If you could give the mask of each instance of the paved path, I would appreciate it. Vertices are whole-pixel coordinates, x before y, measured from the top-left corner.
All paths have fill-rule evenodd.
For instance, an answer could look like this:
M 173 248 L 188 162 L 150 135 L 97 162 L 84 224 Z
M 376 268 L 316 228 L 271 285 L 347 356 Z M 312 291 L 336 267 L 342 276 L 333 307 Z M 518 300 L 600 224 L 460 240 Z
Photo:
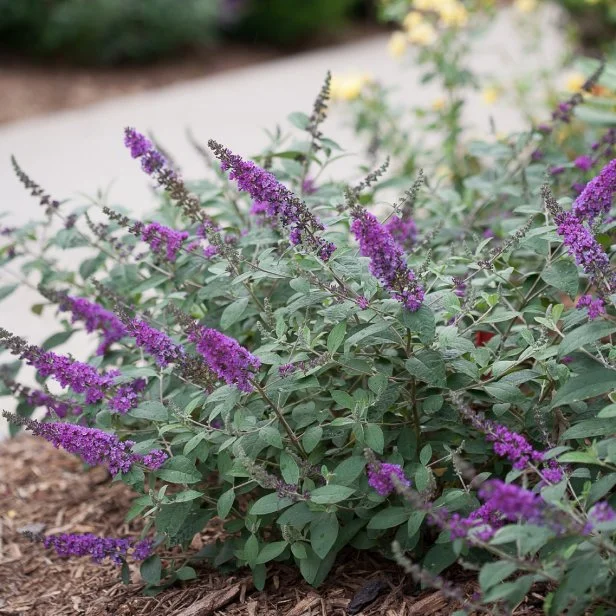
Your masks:
M 419 72 L 409 56 L 400 63 L 387 56 L 386 37 L 381 36 L 354 44 L 310 53 L 216 76 L 105 102 L 82 109 L 52 114 L 0 128 L 0 210 L 11 213 L 3 224 L 19 224 L 40 215 L 36 201 L 25 192 L 12 173 L 8 158 L 13 153 L 24 169 L 56 198 L 60 199 L 111 187 L 111 202 L 123 204 L 138 215 L 151 209 L 154 203 L 146 180 L 136 163 L 130 159 L 122 144 L 122 127 L 132 125 L 144 132 L 151 130 L 181 164 L 186 177 L 198 176 L 202 164 L 184 137 L 187 126 L 203 143 L 211 136 L 245 156 L 258 151 L 267 143 L 263 130 L 274 126 L 294 110 L 309 111 L 327 70 L 342 74 L 355 71 L 370 72 L 386 84 L 395 86 L 397 100 L 410 106 L 431 102 L 440 92 L 434 86 L 419 86 Z M 511 15 L 503 14 L 476 48 L 472 61 L 473 69 L 484 74 L 523 74 L 526 70 L 557 63 L 564 45 L 553 24 L 556 15 L 549 11 L 543 13 L 543 37 L 541 49 L 531 55 L 524 48 L 519 30 L 513 25 Z M 24 288 L 0 305 L 0 324 L 36 342 L 43 341 L 53 327 L 51 310 L 44 318 L 35 317 L 28 308 L 39 299 L 34 292 Z M 465 121 L 480 135 L 489 130 L 489 112 L 493 114 L 498 130 L 506 131 L 522 125 L 519 114 L 503 105 L 487 109 L 474 94 Z M 344 127 L 343 114 L 334 110 L 326 129 L 345 146 L 352 149 L 353 143 Z M 64 349 L 73 352 L 78 359 L 85 359 L 82 338 L 71 341 Z M 0 270 L 0 284 L 9 284 L 10 278 Z M 13 403 L 0 399 L 8 409 Z

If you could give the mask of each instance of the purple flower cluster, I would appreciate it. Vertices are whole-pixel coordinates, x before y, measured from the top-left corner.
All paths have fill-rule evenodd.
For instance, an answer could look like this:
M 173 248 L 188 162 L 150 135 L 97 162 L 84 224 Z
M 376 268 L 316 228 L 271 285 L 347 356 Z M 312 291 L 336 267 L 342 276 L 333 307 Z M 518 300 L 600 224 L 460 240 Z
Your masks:
M 130 336 L 134 337 L 137 345 L 145 350 L 149 355 L 153 356 L 156 362 L 159 366 L 164 367 L 175 362 L 184 355 L 184 350 L 182 346 L 176 343 L 168 336 L 164 333 L 154 328 L 144 321 L 137 318 L 134 318 L 127 321 L 127 330 Z
M 467 516 L 463 517 L 456 513 L 453 514 L 446 524 L 450 531 L 452 539 L 469 537 L 469 533 L 478 539 L 485 542 L 490 540 L 497 529 L 503 525 L 503 519 L 491 502 L 487 502 Z
M 392 493 L 395 489 L 394 481 L 391 477 L 396 477 L 399 484 L 408 488 L 411 484 L 410 480 L 406 478 L 403 468 L 399 465 L 390 463 L 382 463 L 376 462 L 368 466 L 368 484 L 380 495 L 385 497 Z
M 590 295 L 587 294 L 580 297 L 576 305 L 577 309 L 587 308 L 589 320 L 593 320 L 599 317 L 603 314 L 605 314 L 605 310 L 604 301 L 600 297 L 594 298 Z
M 72 314 L 71 322 L 83 321 L 87 332 L 91 333 L 99 329 L 103 334 L 103 338 L 96 352 L 97 355 L 104 355 L 111 344 L 119 340 L 126 335 L 126 329 L 121 321 L 114 313 L 103 308 L 103 307 L 84 298 L 65 296 L 59 304 L 60 311 L 70 311 Z
M 188 232 L 175 230 L 156 222 L 148 224 L 144 227 L 141 233 L 141 239 L 148 244 L 155 254 L 160 255 L 164 249 L 168 261 L 174 262 L 183 244 L 189 236 Z
M 591 157 L 587 155 L 581 155 L 574 160 L 574 166 L 578 169 L 582 171 L 589 171 L 593 165 L 593 161 Z
M 407 265 L 404 253 L 391 234 L 378 220 L 374 215 L 357 207 L 353 212 L 354 219 L 351 229 L 359 243 L 361 256 L 370 257 L 370 271 L 396 299 L 411 311 L 419 310 L 424 298 L 424 290 L 418 283 L 414 273 Z
M 57 448 L 61 448 L 80 457 L 83 461 L 92 466 L 99 465 L 106 465 L 111 474 L 115 475 L 120 472 L 127 473 L 135 463 L 141 463 L 150 470 L 155 470 L 160 467 L 168 456 L 163 452 L 151 451 L 147 457 L 140 454 L 133 453 L 131 449 L 135 443 L 129 440 L 121 442 L 116 435 L 101 430 L 68 423 L 58 422 L 43 423 L 5 413 L 5 417 L 11 421 L 22 425 L 51 443 Z
M 603 501 L 597 503 L 589 510 L 588 515 L 589 522 L 594 526 L 594 525 L 605 522 L 610 522 L 616 519 L 616 512 L 607 502 Z
M 251 376 L 260 368 L 260 360 L 243 347 L 235 340 L 211 328 L 195 327 L 189 334 L 189 338 L 195 345 L 198 352 L 202 355 L 207 365 L 217 376 L 228 384 L 236 385 L 241 391 L 250 392 L 253 388 L 250 382 Z
M 591 222 L 602 213 L 609 213 L 614 195 L 616 192 L 616 157 L 606 165 L 597 176 L 590 180 L 581 193 L 576 199 L 573 205 L 572 212 L 581 220 L 587 220 Z
M 307 208 L 306 204 L 281 183 L 273 174 L 258 166 L 251 161 L 246 161 L 214 141 L 210 140 L 209 145 L 221 163 L 222 171 L 230 170 L 229 178 L 236 181 L 239 189 L 248 192 L 255 201 L 265 205 L 265 213 L 271 217 L 277 217 L 283 226 L 290 228 L 290 240 L 293 245 L 303 245 L 313 251 L 324 261 L 328 261 L 335 249 L 335 245 L 318 236 L 318 233 L 324 230 L 324 226 L 314 214 Z
M 150 140 L 133 128 L 127 127 L 125 130 L 124 144 L 130 151 L 132 158 L 137 158 L 141 159 L 142 168 L 149 176 L 161 170 L 167 166 L 167 162 L 165 158 L 154 146 Z
M 147 385 L 147 380 L 143 378 L 139 378 L 118 387 L 109 402 L 109 406 L 114 410 L 122 414 L 125 414 L 129 411 L 137 406 L 140 398 L 139 393 L 143 392 Z
M 391 234 L 395 241 L 401 248 L 406 249 L 410 248 L 415 243 L 417 236 L 417 228 L 414 220 L 410 217 L 401 217 L 393 215 L 384 226 L 387 231 Z
M 535 450 L 526 439 L 525 437 L 515 432 L 511 431 L 505 426 L 491 422 L 485 422 L 484 429 L 487 440 L 493 443 L 494 452 L 501 457 L 506 457 L 512 464 L 514 469 L 523 470 L 531 463 L 540 463 L 543 459 L 543 453 Z
M 500 480 L 491 480 L 483 484 L 479 492 L 479 496 L 494 511 L 499 513 L 503 518 L 512 522 L 523 521 L 535 524 L 541 524 L 546 521 L 544 515 L 546 505 L 539 495 L 514 484 L 507 484 Z
M 49 413 L 53 413 L 60 418 L 64 418 L 70 413 L 77 415 L 81 414 L 83 408 L 71 401 L 62 401 L 40 390 L 28 390 L 28 393 L 24 392 L 25 401 L 33 407 L 46 407 Z
M 130 550 L 132 550 L 132 559 L 136 561 L 144 560 L 152 553 L 152 542 L 145 540 L 135 541 L 131 539 L 111 538 L 99 537 L 89 533 L 83 534 L 67 534 L 49 535 L 43 538 L 43 543 L 46 549 L 54 549 L 58 556 L 66 558 L 73 557 L 90 556 L 94 562 L 101 563 L 105 558 L 109 558 L 113 563 L 120 565 L 124 562 Z

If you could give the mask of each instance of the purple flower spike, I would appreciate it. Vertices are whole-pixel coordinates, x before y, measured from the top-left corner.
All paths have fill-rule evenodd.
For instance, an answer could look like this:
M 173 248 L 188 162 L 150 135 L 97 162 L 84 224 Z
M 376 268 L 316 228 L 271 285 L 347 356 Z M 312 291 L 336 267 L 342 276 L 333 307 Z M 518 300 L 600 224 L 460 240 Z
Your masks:
M 121 565 L 125 560 L 132 548 L 132 559 L 136 561 L 145 560 L 152 552 L 152 542 L 145 540 L 135 542 L 129 539 L 99 537 L 89 533 L 83 534 L 66 534 L 50 535 L 43 538 L 43 545 L 48 549 L 54 549 L 58 556 L 66 558 L 75 557 L 90 556 L 94 562 L 100 563 L 108 557 L 113 563 Z
M 411 217 L 400 217 L 393 215 L 386 224 L 385 227 L 391 234 L 394 239 L 399 246 L 404 249 L 409 248 L 416 242 L 417 232 L 417 228 L 415 223 Z
M 158 151 L 150 140 L 133 128 L 127 127 L 125 130 L 124 144 L 130 151 L 132 158 L 140 158 L 141 162 L 142 168 L 149 176 L 161 170 L 167 166 L 167 162 L 164 156 Z
M 492 480 L 483 484 L 479 492 L 479 496 L 504 518 L 512 522 L 521 521 L 532 523 L 542 523 L 545 504 L 539 495 L 513 484 L 507 484 L 499 480 Z
M 87 332 L 91 333 L 99 329 L 103 334 L 103 338 L 95 353 L 103 356 L 111 345 L 126 335 L 126 329 L 121 321 L 114 313 L 103 308 L 103 307 L 84 298 L 65 296 L 59 305 L 59 311 L 70 311 L 72 314 L 71 322 L 83 321 Z
M 380 495 L 385 497 L 392 493 L 395 489 L 394 482 L 392 476 L 396 477 L 399 483 L 408 488 L 411 484 L 410 480 L 406 478 L 403 468 L 397 464 L 387 463 L 375 463 L 368 466 L 368 484 Z
M 580 219 L 592 222 L 596 217 L 602 213 L 609 213 L 614 195 L 616 192 L 616 159 L 612 159 L 601 171 L 597 176 L 590 180 L 580 195 L 578 196 L 573 205 L 572 212 Z
M 574 162 L 575 167 L 580 170 L 585 171 L 589 171 L 593 165 L 593 161 L 591 157 L 587 155 L 583 155 L 576 158 Z
M 241 391 L 251 392 L 253 387 L 249 380 L 260 367 L 260 360 L 243 347 L 235 340 L 213 329 L 195 326 L 189 334 L 189 339 L 196 345 L 196 349 L 203 357 L 207 365 L 217 376 L 228 384 L 237 386 Z
M 272 174 L 251 161 L 247 161 L 211 139 L 208 144 L 221 163 L 221 169 L 225 171 L 230 170 L 229 178 L 237 183 L 239 189 L 248 192 L 255 202 L 259 203 L 258 208 L 270 217 L 277 217 L 282 225 L 290 228 L 291 236 L 291 242 L 295 245 L 301 245 L 315 253 L 324 261 L 329 260 L 336 246 L 320 237 L 319 233 L 324 230 L 324 226 L 316 216 L 311 212 L 303 201 L 295 195 Z
M 141 234 L 141 239 L 148 244 L 154 253 L 160 255 L 164 249 L 168 261 L 174 262 L 183 244 L 189 236 L 188 232 L 175 230 L 155 222 L 147 225 L 143 230 Z
M 127 322 L 127 329 L 130 336 L 134 337 L 137 345 L 145 350 L 149 355 L 153 356 L 156 362 L 159 366 L 164 367 L 179 360 L 184 354 L 184 350 L 182 346 L 176 343 L 168 336 L 164 333 L 154 328 L 144 321 L 137 318 L 133 318 Z
M 374 215 L 362 209 L 357 208 L 353 213 L 354 220 L 351 226 L 353 232 L 360 245 L 360 255 L 371 258 L 370 271 L 378 279 L 394 298 L 401 302 L 409 311 L 415 311 L 419 309 L 424 299 L 424 291 L 417 281 L 414 272 L 408 267 L 403 250 L 396 243 L 392 235 L 386 227 L 382 225 Z
M 578 300 L 575 308 L 580 309 L 586 307 L 588 311 L 588 316 L 591 321 L 599 317 L 603 314 L 605 314 L 605 308 L 603 300 L 600 298 L 594 298 L 590 295 L 582 295 Z
M 531 463 L 537 463 L 543 461 L 543 453 L 534 450 L 525 437 L 515 432 L 511 431 L 506 427 L 492 422 L 486 422 L 486 440 L 492 442 L 494 451 L 497 455 L 507 458 L 512 463 L 514 468 L 518 470 L 524 470 Z

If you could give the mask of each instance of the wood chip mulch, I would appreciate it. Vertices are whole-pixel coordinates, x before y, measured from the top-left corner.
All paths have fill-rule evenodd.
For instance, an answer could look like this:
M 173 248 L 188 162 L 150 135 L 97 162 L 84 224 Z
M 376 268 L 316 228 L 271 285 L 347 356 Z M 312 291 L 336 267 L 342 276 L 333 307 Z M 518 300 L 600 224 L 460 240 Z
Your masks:
M 90 532 L 103 536 L 136 536 L 141 529 L 139 521 L 125 523 L 124 517 L 135 495 L 123 483 L 112 483 L 103 468 L 85 470 L 78 460 L 36 438 L 21 436 L 17 439 L 0 444 L 0 616 L 59 616 L 72 615 L 95 616 L 221 616 L 343 616 L 351 599 L 368 581 L 383 580 L 389 585 L 376 600 L 359 613 L 368 616 L 448 616 L 457 609 L 438 592 L 418 590 L 410 579 L 395 564 L 370 554 L 350 552 L 341 557 L 326 582 L 316 590 L 303 582 L 294 568 L 284 565 L 271 566 L 265 591 L 255 591 L 248 572 L 242 571 L 223 575 L 208 567 L 197 568 L 198 579 L 171 587 L 154 597 L 144 597 L 136 566 L 132 571 L 133 584 L 124 585 L 119 578 L 119 569 L 114 565 L 92 563 L 89 559 L 62 559 L 22 536 L 19 529 L 44 525 L 44 533 Z M 192 542 L 196 551 L 221 534 L 221 526 L 214 521 Z M 461 574 L 460 581 L 469 597 L 476 587 L 468 575 Z M 522 608 L 517 614 L 531 614 Z

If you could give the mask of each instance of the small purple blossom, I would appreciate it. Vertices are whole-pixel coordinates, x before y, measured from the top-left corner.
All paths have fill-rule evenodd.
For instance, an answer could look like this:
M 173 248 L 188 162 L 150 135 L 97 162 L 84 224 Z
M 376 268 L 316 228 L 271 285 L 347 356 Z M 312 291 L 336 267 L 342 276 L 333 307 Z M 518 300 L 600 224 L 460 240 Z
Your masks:
M 210 259 L 217 255 L 219 251 L 217 247 L 212 245 L 209 245 L 203 249 L 203 254 L 206 259 Z
M 385 228 L 389 231 L 396 242 L 401 248 L 406 249 L 410 248 L 416 241 L 417 235 L 417 228 L 414 220 L 410 217 L 401 217 L 394 215 L 385 223 Z
M 490 540 L 498 528 L 503 525 L 503 519 L 495 509 L 491 502 L 487 502 L 466 517 L 462 517 L 458 514 L 454 513 L 446 524 L 450 531 L 452 539 L 461 538 L 478 539 L 485 542 Z
M 511 431 L 506 427 L 492 422 L 485 422 L 484 430 L 488 441 L 493 443 L 494 452 L 501 457 L 506 457 L 512 464 L 515 469 L 519 470 L 523 470 L 531 463 L 541 462 L 543 459 L 543 453 L 535 450 L 526 439 L 525 437 L 515 432 Z
M 391 233 L 378 220 L 374 215 L 358 207 L 352 214 L 354 219 L 351 228 L 360 246 L 360 254 L 370 258 L 370 271 L 378 279 L 394 298 L 401 302 L 409 311 L 415 311 L 419 309 L 424 299 L 424 290 L 417 281 L 414 273 L 407 265 L 404 252 L 395 241 Z
M 493 230 L 489 228 L 487 228 L 483 231 L 482 236 L 482 237 L 487 239 L 490 238 L 494 238 L 495 236 L 495 234 Z
M 562 174 L 565 170 L 565 167 L 561 165 L 558 165 L 550 167 L 549 171 L 550 175 L 554 176 Z
M 134 317 L 127 322 L 127 330 L 129 335 L 135 338 L 136 345 L 144 349 L 149 355 L 153 356 L 156 362 L 159 366 L 164 367 L 179 360 L 184 354 L 184 350 L 182 346 L 176 343 L 168 336 L 164 333 L 154 328 L 144 321 Z
M 578 300 L 575 308 L 580 309 L 586 307 L 588 311 L 588 316 L 591 321 L 599 317 L 603 314 L 605 314 L 605 308 L 603 300 L 599 297 L 594 299 L 591 295 L 582 295 Z
M 324 261 L 328 261 L 335 249 L 335 245 L 320 237 L 319 233 L 324 230 L 324 225 L 320 221 L 308 208 L 304 202 L 295 195 L 272 174 L 251 161 L 247 161 L 210 139 L 209 145 L 221 163 L 221 169 L 225 171 L 230 170 L 229 179 L 236 181 L 239 189 L 248 192 L 255 202 L 265 205 L 265 213 L 271 217 L 277 217 L 284 228 L 289 226 L 292 237 L 292 244 L 297 245 L 301 244 L 316 253 Z
M 82 407 L 73 401 L 66 401 L 60 400 L 40 390 L 32 390 L 28 389 L 27 393 L 24 391 L 25 402 L 33 407 L 46 407 L 49 413 L 54 414 L 59 418 L 64 418 L 70 413 L 77 415 L 82 413 Z
M 136 407 L 139 403 L 140 398 L 139 394 L 144 390 L 147 385 L 147 380 L 143 378 L 139 378 L 127 384 L 119 386 L 110 400 L 109 403 L 110 408 L 122 414 L 124 414 Z
M 582 192 L 576 199 L 573 205 L 572 211 L 579 219 L 592 221 L 599 215 L 603 213 L 609 213 L 616 189 L 616 159 L 613 159 L 603 168 L 599 174 L 589 181 Z
M 368 465 L 368 483 L 380 496 L 387 496 L 395 490 L 394 480 L 392 478 L 394 475 L 402 486 L 409 487 L 411 484 L 410 480 L 406 478 L 404 470 L 400 465 L 389 463 L 376 463 Z
M 141 162 L 142 168 L 148 175 L 152 175 L 168 166 L 167 160 L 155 147 L 151 141 L 133 128 L 127 127 L 125 130 L 124 144 L 130 150 L 131 158 L 140 158 Z
M 537 162 L 543 159 L 544 155 L 544 153 L 539 149 L 535 149 L 531 154 L 531 159 L 533 162 Z
M 65 534 L 49 535 L 43 538 L 43 544 L 45 548 L 55 550 L 58 556 L 65 558 L 74 557 L 90 556 L 94 562 L 99 563 L 108 558 L 114 563 L 120 565 L 125 561 L 132 548 L 132 559 L 136 561 L 145 560 L 152 552 L 152 543 L 146 540 L 136 541 L 129 539 L 99 537 L 89 533 L 84 534 Z
M 573 192 L 577 194 L 578 195 L 582 193 L 586 185 L 585 183 L 581 182 L 574 182 L 571 187 Z
M 594 526 L 594 525 L 605 522 L 610 522 L 616 519 L 616 512 L 607 502 L 603 501 L 597 503 L 589 510 L 588 515 L 589 522 Z
M 278 372 L 280 377 L 284 378 L 291 375 L 292 374 L 296 371 L 296 367 L 291 363 L 286 363 L 288 364 L 283 364 L 279 366 L 278 367 Z
M 365 310 L 369 308 L 369 301 L 366 297 L 360 296 L 359 295 L 356 299 L 356 303 L 359 307 L 361 310 Z
M 490 505 L 491 509 L 498 512 L 502 517 L 512 522 L 522 521 L 532 523 L 541 524 L 544 520 L 545 504 L 539 495 L 513 484 L 507 484 L 500 480 L 491 480 L 483 484 L 479 492 L 480 498 Z
M 160 255 L 164 248 L 166 257 L 169 262 L 174 262 L 183 244 L 189 236 L 188 232 L 175 230 L 155 222 L 149 224 L 142 230 L 141 239 L 148 244 L 154 253 Z
M 302 182 L 301 190 L 303 194 L 312 195 L 317 191 L 317 187 L 314 178 L 306 177 Z
M 252 391 L 253 387 L 250 380 L 260 366 L 260 360 L 243 347 L 235 340 L 213 329 L 196 326 L 189 334 L 189 340 L 195 344 L 197 350 L 203 357 L 207 365 L 217 376 L 228 384 L 232 384 L 238 387 L 241 391 L 248 392 Z
M 582 171 L 589 171 L 593 165 L 593 161 L 591 157 L 587 155 L 583 155 L 578 157 L 574 160 L 574 166 L 578 169 Z
M 108 349 L 110 345 L 119 340 L 126 335 L 126 328 L 118 317 L 112 312 L 103 308 L 103 307 L 84 298 L 65 296 L 59 304 L 59 310 L 64 311 L 70 311 L 72 314 L 71 322 L 83 321 L 87 332 L 91 333 L 97 330 L 102 331 L 103 337 L 96 351 L 96 355 L 104 355 Z

